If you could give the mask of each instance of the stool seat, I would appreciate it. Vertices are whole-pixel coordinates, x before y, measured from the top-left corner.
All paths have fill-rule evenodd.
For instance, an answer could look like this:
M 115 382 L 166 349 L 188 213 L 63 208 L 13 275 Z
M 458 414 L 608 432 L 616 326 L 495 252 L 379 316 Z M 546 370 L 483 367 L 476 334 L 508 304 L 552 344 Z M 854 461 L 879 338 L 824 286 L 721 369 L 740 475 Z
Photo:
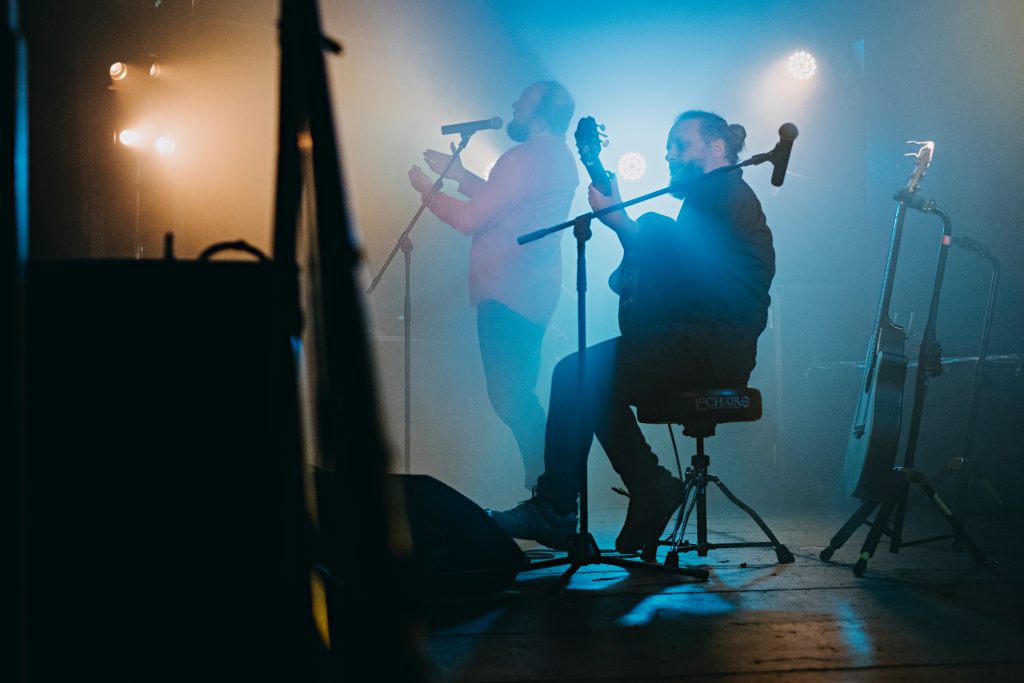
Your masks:
M 701 558 L 716 548 L 744 548 L 773 547 L 780 564 L 793 563 L 794 557 L 787 547 L 781 543 L 757 513 L 733 494 L 718 476 L 709 473 L 710 458 L 704 450 L 705 439 L 715 435 L 715 427 L 720 423 L 757 421 L 762 415 L 762 398 L 758 389 L 749 387 L 666 392 L 646 397 L 636 403 L 638 422 L 657 424 L 682 425 L 683 434 L 696 440 L 696 452 L 691 459 L 691 464 L 681 476 L 684 480 L 683 501 L 679 508 L 675 530 L 670 541 L 658 543 L 672 546 L 673 550 L 666 556 L 666 563 L 677 562 L 679 552 L 696 551 Z M 709 483 L 714 483 L 731 502 L 747 514 L 765 534 L 768 541 L 711 543 L 708 538 L 707 515 L 707 491 Z M 697 543 L 693 543 L 683 538 L 691 510 L 696 510 Z M 640 559 L 655 561 L 655 548 L 645 548 Z M 671 441 L 679 461 L 674 436 Z M 692 494 L 693 500 L 687 504 Z
M 658 424 L 680 424 L 685 426 L 692 423 L 715 424 L 733 422 L 756 421 L 762 416 L 762 399 L 758 389 L 751 387 L 724 389 L 706 389 L 664 393 L 637 403 L 637 417 L 640 422 Z

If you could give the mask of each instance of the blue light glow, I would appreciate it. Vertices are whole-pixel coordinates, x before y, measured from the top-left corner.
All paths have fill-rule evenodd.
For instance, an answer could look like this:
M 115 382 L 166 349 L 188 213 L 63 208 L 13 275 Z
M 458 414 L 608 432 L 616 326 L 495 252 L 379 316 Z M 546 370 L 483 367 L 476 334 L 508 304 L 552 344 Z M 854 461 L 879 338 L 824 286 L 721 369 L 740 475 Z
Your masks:
M 686 615 L 707 615 L 722 614 L 734 611 L 738 606 L 730 602 L 717 593 L 706 593 L 689 592 L 654 595 L 641 601 L 619 619 L 620 623 L 626 626 L 642 626 L 657 620 L 664 620 Z
M 872 663 L 874 659 L 873 655 L 874 649 L 870 635 L 865 627 L 864 621 L 856 612 L 850 602 L 839 602 L 836 606 L 836 611 L 838 618 L 837 624 L 839 632 L 851 658 L 851 663 L 855 666 L 862 666 Z

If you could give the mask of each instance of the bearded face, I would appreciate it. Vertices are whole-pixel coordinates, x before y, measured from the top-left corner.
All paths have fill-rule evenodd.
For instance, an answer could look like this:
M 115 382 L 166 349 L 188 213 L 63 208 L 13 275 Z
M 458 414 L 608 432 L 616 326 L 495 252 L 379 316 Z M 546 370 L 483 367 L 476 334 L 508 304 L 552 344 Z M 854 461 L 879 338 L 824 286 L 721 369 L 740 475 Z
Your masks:
M 702 161 L 698 159 L 693 159 L 688 161 L 673 161 L 669 163 L 670 181 L 672 185 L 687 183 L 695 180 L 704 174 L 704 170 Z M 685 197 L 686 191 L 686 190 L 673 191 L 671 194 L 675 197 L 680 199 Z
M 525 142 L 529 136 L 531 120 L 523 121 L 513 119 L 506 126 L 508 136 L 515 142 L 520 143 Z

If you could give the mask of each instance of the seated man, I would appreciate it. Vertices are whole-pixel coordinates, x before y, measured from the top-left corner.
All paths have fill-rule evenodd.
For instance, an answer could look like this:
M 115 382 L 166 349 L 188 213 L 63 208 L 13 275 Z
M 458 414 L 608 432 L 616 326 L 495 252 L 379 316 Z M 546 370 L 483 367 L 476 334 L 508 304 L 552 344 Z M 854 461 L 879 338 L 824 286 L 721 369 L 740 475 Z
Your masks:
M 635 222 L 623 210 L 601 217 L 601 221 L 617 233 L 624 250 L 623 263 L 609 281 L 619 297 L 620 336 L 586 348 L 583 391 L 578 390 L 578 353 L 563 358 L 554 369 L 545 440 L 545 469 L 532 498 L 507 511 L 488 512 L 514 538 L 536 540 L 552 548 L 567 550 L 575 533 L 582 467 L 595 434 L 630 493 L 626 521 L 614 544 L 617 552 L 630 553 L 656 541 L 682 500 L 682 483 L 661 465 L 644 438 L 631 407 L 639 401 L 673 390 L 744 387 L 755 364 L 757 338 L 766 326 L 770 284 L 775 273 L 773 240 L 760 204 L 738 170 L 710 178 L 672 194 L 685 201 L 676 219 L 648 213 Z M 744 128 L 707 111 L 687 111 L 678 117 L 668 134 L 666 155 L 673 184 L 686 183 L 716 169 L 736 162 L 747 135 Z M 595 211 L 621 201 L 615 184 L 609 197 L 590 187 L 588 200 Z

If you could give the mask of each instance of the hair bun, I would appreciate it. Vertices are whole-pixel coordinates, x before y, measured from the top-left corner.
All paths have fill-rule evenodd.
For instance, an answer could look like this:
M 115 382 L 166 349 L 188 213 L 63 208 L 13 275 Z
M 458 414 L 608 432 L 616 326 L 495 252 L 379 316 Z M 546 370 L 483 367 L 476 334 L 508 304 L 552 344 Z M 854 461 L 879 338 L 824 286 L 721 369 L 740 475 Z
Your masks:
M 737 124 L 730 124 L 728 129 L 733 139 L 736 152 L 740 151 L 744 147 L 746 135 L 747 135 L 745 128 L 741 125 Z

